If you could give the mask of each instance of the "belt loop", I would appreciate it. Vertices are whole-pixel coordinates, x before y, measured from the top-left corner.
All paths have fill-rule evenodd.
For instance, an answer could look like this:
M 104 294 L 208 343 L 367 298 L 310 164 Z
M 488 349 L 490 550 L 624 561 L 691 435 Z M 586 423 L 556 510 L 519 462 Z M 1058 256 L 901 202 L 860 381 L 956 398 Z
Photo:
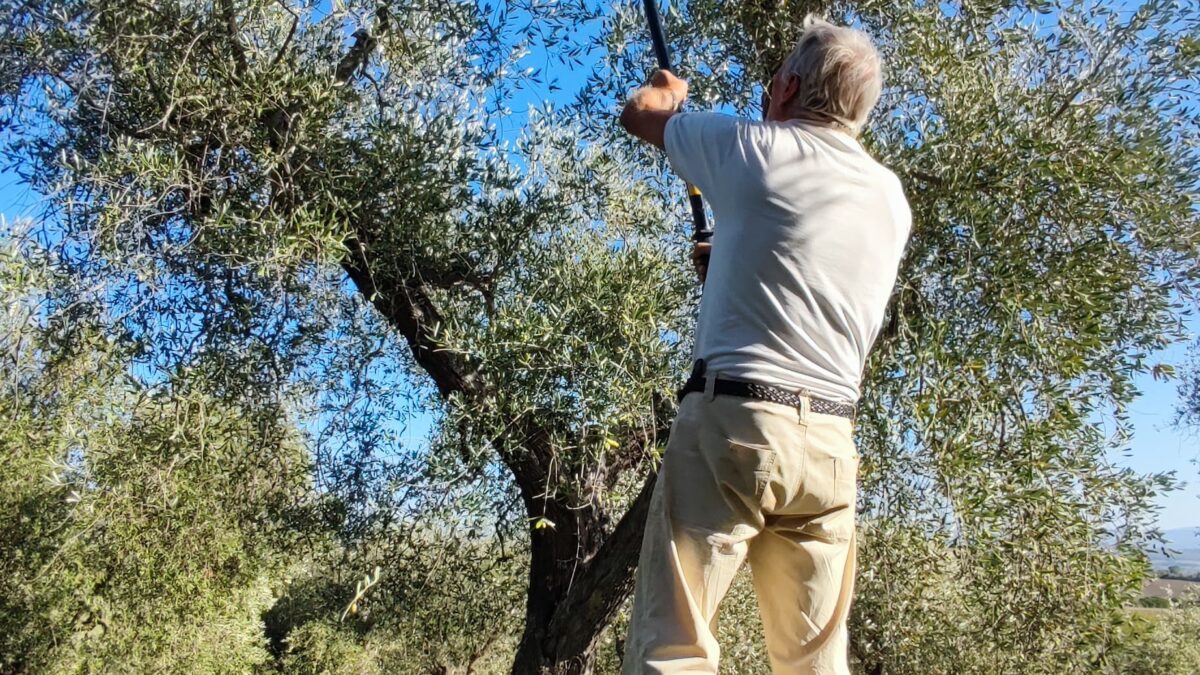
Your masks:
M 714 400 L 715 396 L 715 386 L 717 381 L 720 376 L 720 372 L 713 372 L 710 376 L 705 379 L 704 386 L 704 397 L 705 401 L 710 402 Z
M 812 409 L 812 397 L 810 392 L 806 390 L 799 390 L 801 406 L 799 409 L 799 423 L 806 424 Z

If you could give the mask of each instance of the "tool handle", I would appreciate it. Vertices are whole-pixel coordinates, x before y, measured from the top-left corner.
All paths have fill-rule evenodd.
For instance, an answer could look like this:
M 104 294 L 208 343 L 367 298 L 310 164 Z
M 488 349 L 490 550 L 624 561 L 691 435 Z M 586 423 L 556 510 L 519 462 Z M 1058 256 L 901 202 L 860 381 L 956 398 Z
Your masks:
M 656 0 L 643 0 L 644 9 L 651 36 L 653 48 L 657 62 L 660 68 L 668 71 L 672 70 L 670 53 L 666 41 L 657 9 Z M 711 240 L 713 232 L 708 225 L 701 192 L 693 185 L 685 181 L 691 209 L 694 228 L 693 235 L 693 240 L 698 243 L 704 243 Z M 704 259 L 703 264 L 707 265 L 708 260 Z
M 643 0 L 644 9 L 651 36 L 652 44 L 659 67 L 664 70 L 672 70 L 670 55 L 657 10 L 656 0 Z
M 708 225 L 706 215 L 704 210 L 702 194 L 694 185 L 685 182 L 688 191 L 689 201 L 692 211 L 695 228 L 693 235 L 693 240 L 700 243 L 708 242 L 712 237 L 713 231 Z

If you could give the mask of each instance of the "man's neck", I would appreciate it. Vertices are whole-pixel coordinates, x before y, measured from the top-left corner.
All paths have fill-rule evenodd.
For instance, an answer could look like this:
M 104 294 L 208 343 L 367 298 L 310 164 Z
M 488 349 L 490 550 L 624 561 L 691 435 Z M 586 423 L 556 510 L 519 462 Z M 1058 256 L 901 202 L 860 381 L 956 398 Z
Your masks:
M 768 121 L 777 121 L 781 122 L 796 121 L 808 125 L 825 127 L 845 134 L 853 138 L 857 138 L 857 134 L 848 127 L 842 123 L 824 116 L 802 111 L 802 112 L 783 115 L 778 119 L 773 116 L 768 118 Z

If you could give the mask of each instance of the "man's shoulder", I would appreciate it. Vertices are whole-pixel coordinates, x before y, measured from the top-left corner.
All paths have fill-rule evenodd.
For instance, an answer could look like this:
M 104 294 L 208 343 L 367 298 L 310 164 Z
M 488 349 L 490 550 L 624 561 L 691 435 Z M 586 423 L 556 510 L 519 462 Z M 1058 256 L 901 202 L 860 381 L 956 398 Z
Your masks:
M 890 200 L 899 202 L 907 209 L 907 199 L 903 183 L 899 176 L 888 166 L 863 149 L 861 153 L 861 160 L 866 170 L 872 177 L 872 181 L 876 188 L 886 195 Z
M 682 112 L 672 116 L 666 125 L 664 143 L 669 158 L 677 173 L 703 189 L 710 190 L 720 187 L 716 182 L 726 180 L 740 168 L 745 168 L 755 163 L 763 153 L 763 148 L 769 144 L 758 130 L 760 124 L 746 118 L 718 112 Z
M 903 182 L 892 169 L 862 148 L 857 157 L 860 174 L 865 180 L 862 186 L 875 195 L 873 201 L 881 208 L 880 215 L 889 217 L 896 230 L 906 236 L 911 228 L 911 212 Z
M 876 166 L 880 184 L 882 188 L 888 191 L 890 195 L 897 197 L 907 204 L 903 183 L 900 178 L 891 168 L 876 160 L 872 159 Z
M 875 160 L 880 189 L 884 194 L 891 211 L 896 227 L 903 232 L 905 237 L 910 232 L 912 223 L 912 215 L 903 183 L 897 174 L 888 167 Z
M 685 111 L 674 114 L 667 122 L 668 129 L 673 127 L 678 131 L 686 133 L 707 133 L 725 131 L 738 132 L 736 131 L 753 128 L 757 123 L 748 118 L 715 111 Z

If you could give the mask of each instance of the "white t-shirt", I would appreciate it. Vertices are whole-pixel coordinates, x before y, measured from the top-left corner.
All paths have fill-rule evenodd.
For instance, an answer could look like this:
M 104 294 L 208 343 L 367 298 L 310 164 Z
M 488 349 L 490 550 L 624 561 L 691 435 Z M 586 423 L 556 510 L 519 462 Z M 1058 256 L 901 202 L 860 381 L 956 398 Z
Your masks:
M 695 357 L 706 359 L 708 373 L 794 390 L 806 390 L 820 398 L 855 403 L 867 355 L 878 334 L 911 226 L 911 214 L 898 178 L 868 155 L 854 137 L 827 127 L 798 121 L 760 122 L 714 113 L 676 113 L 666 125 L 665 145 L 673 170 L 702 191 L 715 216 L 713 248 L 697 326 Z

